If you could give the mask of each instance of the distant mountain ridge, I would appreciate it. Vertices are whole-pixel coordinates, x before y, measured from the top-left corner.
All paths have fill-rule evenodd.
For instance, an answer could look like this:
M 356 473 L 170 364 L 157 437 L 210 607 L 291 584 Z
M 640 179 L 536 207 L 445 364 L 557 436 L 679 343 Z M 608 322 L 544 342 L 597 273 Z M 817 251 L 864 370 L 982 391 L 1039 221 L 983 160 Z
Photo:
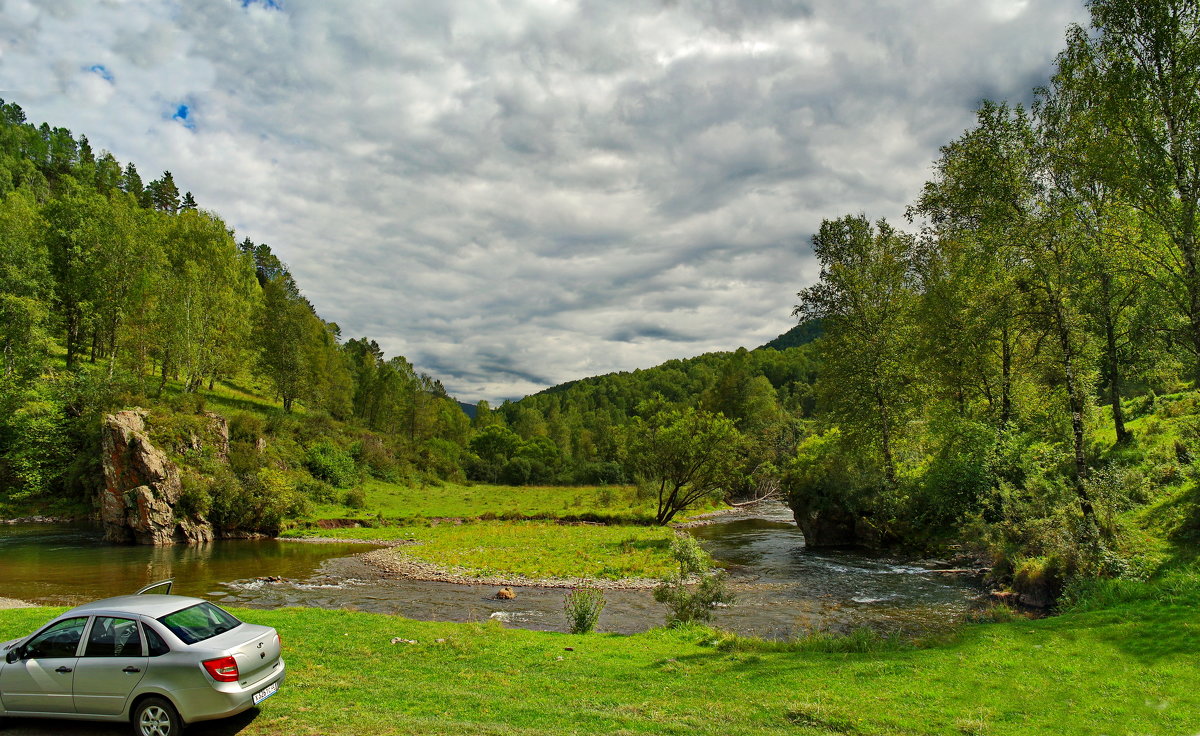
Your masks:
M 820 319 L 802 322 L 759 348 L 763 349 L 784 350 L 790 348 L 802 346 L 813 342 L 823 335 L 823 325 Z

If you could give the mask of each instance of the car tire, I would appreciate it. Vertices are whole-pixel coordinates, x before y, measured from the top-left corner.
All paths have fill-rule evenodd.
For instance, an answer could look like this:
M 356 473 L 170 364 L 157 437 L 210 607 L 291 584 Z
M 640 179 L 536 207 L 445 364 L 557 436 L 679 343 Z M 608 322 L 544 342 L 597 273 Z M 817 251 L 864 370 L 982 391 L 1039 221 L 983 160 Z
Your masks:
M 134 710 L 131 720 L 134 736 L 181 736 L 184 726 L 183 722 L 174 706 L 166 699 L 158 697 L 150 697 L 140 702 Z

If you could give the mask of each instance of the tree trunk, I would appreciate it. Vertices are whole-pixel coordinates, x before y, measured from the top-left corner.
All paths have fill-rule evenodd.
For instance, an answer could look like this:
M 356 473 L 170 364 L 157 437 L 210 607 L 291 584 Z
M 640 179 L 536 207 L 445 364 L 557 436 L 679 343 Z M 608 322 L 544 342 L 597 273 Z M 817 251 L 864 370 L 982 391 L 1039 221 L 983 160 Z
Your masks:
M 1106 342 L 1106 356 L 1108 364 L 1109 392 L 1117 445 L 1127 444 L 1133 437 L 1125 425 L 1120 388 L 1120 364 L 1117 351 L 1116 331 L 1113 317 L 1106 303 L 1106 311 L 1104 317 L 1104 323 Z M 1107 275 L 1103 277 L 1105 282 L 1110 281 Z M 1105 291 L 1107 298 L 1107 285 Z
M 67 315 L 66 324 L 66 367 L 69 369 L 73 367 L 79 350 L 78 342 L 79 336 L 79 320 L 77 312 L 73 305 L 68 305 L 66 311 Z
M 169 362 L 168 357 L 164 355 L 161 372 L 161 378 L 156 395 L 156 397 L 161 396 L 162 394 L 168 379 L 168 368 Z
M 1063 354 L 1064 386 L 1067 396 L 1071 420 L 1073 439 L 1075 474 L 1074 484 L 1082 512 L 1085 518 L 1094 522 L 1095 516 L 1094 508 L 1086 486 L 1088 475 L 1083 417 L 1085 406 L 1084 397 L 1078 385 L 1073 347 L 1066 321 L 1059 305 L 1057 309 L 1058 335 Z
M 1011 382 L 1012 358 L 1012 350 L 1009 337 L 1009 329 L 1006 324 L 1002 329 L 1001 334 L 1001 406 L 1000 425 L 1001 429 L 1006 429 L 1011 421 L 1012 416 Z
M 883 456 L 885 479 L 889 487 L 893 489 L 897 487 L 898 482 L 891 444 L 891 433 L 890 418 L 887 405 L 877 393 L 877 400 L 880 412 L 881 424 L 881 451 Z

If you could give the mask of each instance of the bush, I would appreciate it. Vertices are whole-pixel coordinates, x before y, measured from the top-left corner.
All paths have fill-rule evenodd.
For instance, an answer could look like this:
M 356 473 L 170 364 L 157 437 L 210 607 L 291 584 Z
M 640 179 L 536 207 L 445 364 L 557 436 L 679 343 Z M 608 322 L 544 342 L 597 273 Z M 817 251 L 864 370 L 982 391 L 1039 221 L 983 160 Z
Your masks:
M 255 476 L 246 478 L 241 482 L 226 468 L 218 467 L 209 487 L 209 493 L 212 503 L 209 520 L 224 530 L 262 531 L 272 533 L 278 532 L 284 517 L 301 515 L 305 512 L 306 500 L 297 492 L 291 476 L 283 471 L 264 467 Z
M 174 412 L 188 414 L 200 414 L 205 411 L 207 399 L 204 394 L 193 392 L 182 392 L 169 397 L 166 401 L 167 404 Z
M 181 478 L 182 491 L 174 507 L 176 519 L 185 519 L 191 517 L 207 518 L 212 510 L 213 502 L 207 482 L 202 478 L 192 473 L 184 473 Z
M 357 445 L 357 451 L 355 455 L 371 476 L 391 482 L 403 482 L 410 473 L 407 464 L 397 459 L 391 449 L 387 447 L 379 437 L 368 434 Z
M 0 487 L 5 487 L 9 500 L 49 495 L 55 490 L 71 457 L 71 440 L 64 406 L 52 398 L 30 395 L 25 403 L 0 420 Z
M 230 442 L 239 441 L 254 444 L 264 435 L 267 429 L 267 422 L 259 416 L 245 412 L 238 412 L 231 416 L 229 422 Z
M 335 434 L 337 427 L 335 421 L 329 414 L 322 412 L 312 412 L 301 417 L 295 428 L 297 439 L 306 444 L 317 441 Z
M 365 508 L 367 500 L 365 490 L 360 487 L 356 487 L 349 490 L 343 495 L 342 500 L 343 504 L 348 507 L 354 509 L 361 509 Z
M 591 632 L 594 628 L 601 612 L 607 603 L 601 590 L 589 588 L 570 590 L 564 598 L 564 609 L 572 634 L 583 634 Z
M 499 477 L 500 482 L 504 484 L 517 486 L 528 484 L 532 475 L 532 467 L 530 461 L 521 457 L 516 457 L 505 462 L 500 472 Z
M 337 495 L 335 489 L 329 484 L 321 480 L 314 478 L 302 478 L 297 481 L 296 488 L 297 492 L 316 503 L 328 504 L 337 502 Z
M 305 465 L 314 477 L 327 482 L 336 487 L 349 487 L 360 480 L 360 474 L 352 456 L 347 452 L 329 442 L 320 442 L 310 447 L 305 458 Z
M 232 440 L 230 444 L 228 459 L 230 467 L 237 476 L 248 477 L 256 475 L 262 464 L 260 454 L 255 444 L 244 440 Z
M 711 571 L 708 557 L 694 538 L 683 534 L 672 541 L 670 551 L 680 567 L 678 572 L 662 580 L 654 590 L 655 601 L 668 605 L 670 612 L 667 619 L 668 625 L 677 625 L 711 620 L 713 606 L 719 604 L 731 604 L 735 597 L 725 588 L 725 571 Z M 699 583 L 693 586 L 688 582 L 699 575 Z

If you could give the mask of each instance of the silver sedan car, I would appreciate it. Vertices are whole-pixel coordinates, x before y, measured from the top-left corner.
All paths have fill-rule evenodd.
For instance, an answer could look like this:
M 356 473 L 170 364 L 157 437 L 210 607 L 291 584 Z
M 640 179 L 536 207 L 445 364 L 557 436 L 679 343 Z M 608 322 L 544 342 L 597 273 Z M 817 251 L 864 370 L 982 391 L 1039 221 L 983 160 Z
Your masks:
M 131 722 L 136 736 L 178 736 L 186 723 L 232 716 L 256 705 L 277 692 L 285 673 L 279 636 L 274 628 L 246 623 L 203 599 L 170 595 L 142 594 L 110 598 L 79 606 L 55 618 L 29 636 L 0 644 L 0 716 L 53 718 Z

